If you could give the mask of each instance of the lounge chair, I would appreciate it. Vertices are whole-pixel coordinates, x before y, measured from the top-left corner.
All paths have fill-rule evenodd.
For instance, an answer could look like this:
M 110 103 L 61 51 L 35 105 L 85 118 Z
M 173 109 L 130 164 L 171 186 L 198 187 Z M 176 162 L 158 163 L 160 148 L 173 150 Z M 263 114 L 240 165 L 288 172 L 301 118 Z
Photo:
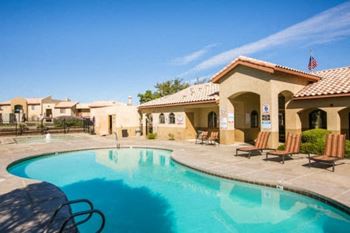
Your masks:
M 216 143 L 217 141 L 218 143 L 219 137 L 219 133 L 218 131 L 214 131 L 212 132 L 211 132 L 209 137 L 206 141 L 206 144 L 211 145 L 215 145 Z
M 203 132 L 199 133 L 196 139 L 195 144 L 203 144 L 206 139 L 207 141 L 208 137 L 208 131 L 201 131 Z
M 328 134 L 326 140 L 325 148 L 323 154 L 323 155 L 310 156 L 310 154 L 308 155 L 309 161 L 309 168 L 311 165 L 311 161 L 332 165 L 332 172 L 334 172 L 335 168 L 335 162 L 344 158 L 345 146 L 345 135 L 343 134 Z
M 285 149 L 283 150 L 278 150 L 270 151 L 266 153 L 266 160 L 267 160 L 269 155 L 277 156 L 281 158 L 281 163 L 284 164 L 285 158 L 287 156 L 291 156 L 294 154 L 298 154 L 300 150 L 301 139 L 301 135 L 299 134 L 289 134 L 288 133 L 287 138 L 285 145 Z
M 235 156 L 238 156 L 238 153 L 239 151 L 247 153 L 249 159 L 253 153 L 256 152 L 263 152 L 263 150 L 268 149 L 267 146 L 268 140 L 271 133 L 269 132 L 259 132 L 258 136 L 255 143 L 255 146 L 246 146 L 237 148 Z

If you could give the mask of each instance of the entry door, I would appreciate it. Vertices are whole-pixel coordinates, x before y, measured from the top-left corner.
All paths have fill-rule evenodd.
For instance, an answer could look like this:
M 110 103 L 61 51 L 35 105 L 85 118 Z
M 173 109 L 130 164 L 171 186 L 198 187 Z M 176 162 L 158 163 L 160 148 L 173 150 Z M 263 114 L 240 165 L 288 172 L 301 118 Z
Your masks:
M 52 109 L 46 109 L 46 115 L 47 119 L 46 120 L 47 122 L 51 122 L 52 114 Z
M 109 115 L 109 119 L 108 123 L 109 121 L 109 126 L 108 130 L 109 134 L 112 134 L 113 132 L 113 119 L 112 115 Z

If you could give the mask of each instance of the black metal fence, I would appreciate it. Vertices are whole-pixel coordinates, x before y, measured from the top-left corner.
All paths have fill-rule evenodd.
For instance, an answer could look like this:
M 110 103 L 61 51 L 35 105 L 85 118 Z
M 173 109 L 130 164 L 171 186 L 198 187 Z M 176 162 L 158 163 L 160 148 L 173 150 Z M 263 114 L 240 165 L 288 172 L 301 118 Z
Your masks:
M 54 119 L 50 121 L 44 119 L 40 121 L 22 122 L 7 122 L 9 123 L 0 122 L 0 136 L 12 136 L 42 134 L 50 133 L 53 134 L 79 133 L 85 133 L 94 134 L 95 132 L 94 126 L 94 122 L 88 118 L 74 118 L 74 121 L 72 121 L 72 118 L 62 118 L 60 119 Z

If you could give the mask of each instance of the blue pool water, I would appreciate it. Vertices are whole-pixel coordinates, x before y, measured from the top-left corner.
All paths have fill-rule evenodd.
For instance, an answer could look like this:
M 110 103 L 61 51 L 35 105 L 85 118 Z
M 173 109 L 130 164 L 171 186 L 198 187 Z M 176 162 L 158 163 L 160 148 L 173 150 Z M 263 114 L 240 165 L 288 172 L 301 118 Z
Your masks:
M 290 192 L 227 180 L 202 174 L 181 166 L 170 160 L 170 152 L 165 150 L 135 149 L 102 150 L 71 152 L 24 161 L 9 168 L 10 173 L 20 176 L 50 182 L 61 188 L 66 194 L 68 199 L 89 198 L 95 206 L 106 214 L 106 226 L 104 232 L 139 233 L 197 233 L 274 232 L 303 232 L 312 233 L 316 232 L 343 233 L 350 231 L 350 216 L 334 208 L 316 200 Z M 94 232 L 97 226 L 98 217 L 79 228 L 81 232 Z M 83 206 L 74 206 L 73 211 L 79 210 Z

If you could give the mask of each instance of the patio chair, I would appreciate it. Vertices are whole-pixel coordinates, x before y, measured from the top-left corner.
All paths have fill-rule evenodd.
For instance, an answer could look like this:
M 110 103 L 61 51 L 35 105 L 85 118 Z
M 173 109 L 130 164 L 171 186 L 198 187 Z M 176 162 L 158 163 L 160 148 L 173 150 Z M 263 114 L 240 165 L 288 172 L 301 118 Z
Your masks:
M 331 165 L 332 167 L 332 172 L 334 172 L 335 168 L 335 162 L 344 158 L 345 146 L 345 135 L 343 134 L 328 134 L 326 140 L 325 148 L 323 154 L 323 155 L 310 156 L 310 154 L 308 154 L 309 162 L 309 167 L 311 167 L 311 161 Z
M 287 136 L 287 139 L 285 145 L 285 149 L 283 150 L 278 150 L 270 151 L 266 153 L 266 160 L 267 160 L 269 155 L 277 156 L 281 158 L 281 163 L 284 164 L 285 158 L 287 156 L 292 156 L 293 154 L 297 154 L 300 152 L 301 136 L 300 134 L 290 134 L 290 132 Z
M 209 137 L 206 141 L 206 144 L 209 145 L 215 145 L 219 140 L 219 133 L 218 131 L 215 131 L 211 132 Z
M 195 144 L 203 144 L 205 140 L 206 141 L 208 138 L 208 131 L 203 131 L 199 133 L 196 139 Z
M 259 132 L 255 144 L 255 146 L 246 146 L 237 148 L 235 156 L 238 156 L 238 153 L 239 151 L 247 153 L 249 159 L 254 152 L 263 152 L 263 150 L 268 149 L 267 146 L 268 140 L 270 136 L 271 133 L 269 132 Z

